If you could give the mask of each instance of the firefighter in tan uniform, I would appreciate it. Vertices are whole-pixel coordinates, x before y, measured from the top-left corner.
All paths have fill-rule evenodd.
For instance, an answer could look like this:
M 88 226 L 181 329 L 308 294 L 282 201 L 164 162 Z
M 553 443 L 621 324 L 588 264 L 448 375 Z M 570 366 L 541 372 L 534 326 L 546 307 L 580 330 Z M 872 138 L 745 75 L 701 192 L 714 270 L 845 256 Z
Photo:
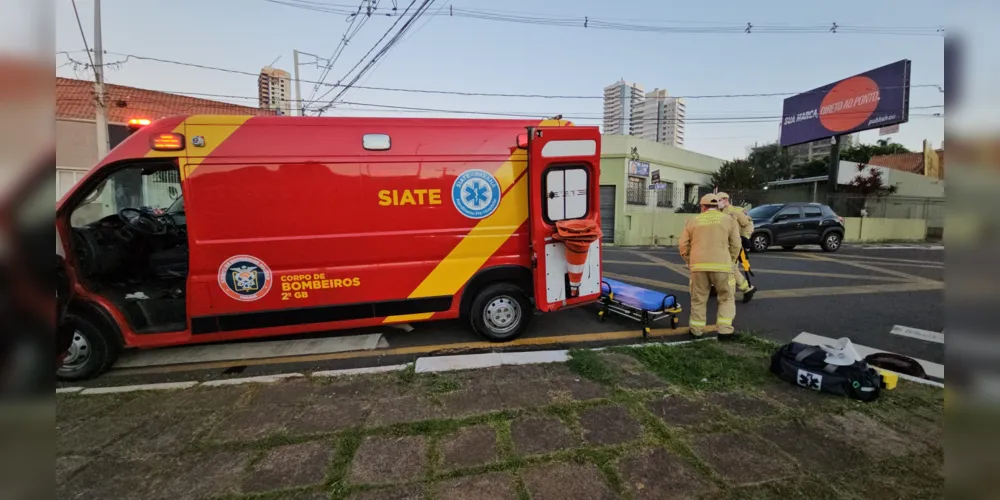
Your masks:
M 754 227 L 752 219 L 748 216 L 742 207 L 733 206 L 730 202 L 730 196 L 724 192 L 720 192 L 716 194 L 719 204 L 720 211 L 729 215 L 737 222 L 744 250 L 748 247 L 749 240 L 752 234 Z M 749 303 L 757 289 L 749 283 L 739 269 L 739 255 L 733 265 L 733 276 L 730 283 L 732 289 L 743 292 L 743 303 Z
M 691 305 L 689 325 L 692 336 L 699 337 L 703 334 L 706 326 L 707 304 L 712 286 L 716 289 L 719 304 L 716 322 L 720 340 L 731 340 L 734 329 L 732 325 L 736 312 L 734 291 L 730 283 L 733 266 L 741 248 L 738 225 L 732 217 L 723 213 L 718 210 L 718 201 L 715 195 L 707 194 L 701 198 L 700 203 L 702 212 L 687 221 L 679 242 L 680 253 L 690 270 L 690 283 Z

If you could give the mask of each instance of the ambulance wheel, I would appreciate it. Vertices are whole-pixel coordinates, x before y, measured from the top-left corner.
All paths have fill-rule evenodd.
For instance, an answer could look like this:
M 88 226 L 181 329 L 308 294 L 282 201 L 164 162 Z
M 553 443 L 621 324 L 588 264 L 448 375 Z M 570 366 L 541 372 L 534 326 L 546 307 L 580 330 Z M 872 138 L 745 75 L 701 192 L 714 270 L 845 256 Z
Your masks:
M 99 326 L 90 320 L 78 315 L 67 313 L 63 320 L 67 327 L 72 326 L 73 330 L 73 338 L 67 355 L 62 364 L 56 371 L 56 375 L 59 380 L 71 381 L 88 379 L 107 371 L 117 359 L 122 349 L 122 341 L 113 328 Z
M 525 331 L 530 321 L 533 311 L 530 301 L 519 287 L 506 283 L 498 283 L 483 288 L 473 300 L 470 311 L 470 317 L 473 329 L 488 340 L 495 342 L 503 342 L 515 339 Z

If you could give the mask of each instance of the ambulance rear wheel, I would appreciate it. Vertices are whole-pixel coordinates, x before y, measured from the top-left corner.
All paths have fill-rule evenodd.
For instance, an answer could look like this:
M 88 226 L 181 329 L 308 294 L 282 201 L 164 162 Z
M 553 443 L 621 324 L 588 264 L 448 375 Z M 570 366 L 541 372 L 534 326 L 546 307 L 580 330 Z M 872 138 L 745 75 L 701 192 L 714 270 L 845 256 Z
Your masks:
M 503 342 L 512 340 L 520 336 L 528 327 L 533 311 L 530 301 L 521 289 L 515 285 L 504 283 L 498 283 L 486 287 L 479 292 L 471 304 L 470 317 L 473 329 L 488 340 L 495 342 Z

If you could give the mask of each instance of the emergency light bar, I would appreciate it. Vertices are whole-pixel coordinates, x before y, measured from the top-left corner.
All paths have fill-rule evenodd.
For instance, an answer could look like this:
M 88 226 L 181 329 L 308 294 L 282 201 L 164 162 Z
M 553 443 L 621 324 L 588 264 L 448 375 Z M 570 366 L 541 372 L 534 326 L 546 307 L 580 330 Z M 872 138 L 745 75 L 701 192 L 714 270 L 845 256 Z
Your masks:
M 151 120 L 144 118 L 130 118 L 127 124 L 127 128 L 133 131 L 137 130 L 142 127 L 149 125 L 151 122 Z
M 150 138 L 150 148 L 157 151 L 179 151 L 184 149 L 185 145 L 183 135 L 178 133 L 161 133 Z

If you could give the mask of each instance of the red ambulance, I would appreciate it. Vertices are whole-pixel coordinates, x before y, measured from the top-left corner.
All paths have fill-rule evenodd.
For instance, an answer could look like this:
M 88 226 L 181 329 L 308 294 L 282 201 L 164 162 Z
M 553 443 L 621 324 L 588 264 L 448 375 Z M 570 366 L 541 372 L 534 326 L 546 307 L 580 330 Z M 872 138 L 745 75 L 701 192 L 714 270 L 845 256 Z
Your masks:
M 73 345 L 58 375 L 65 380 L 91 377 L 110 368 L 123 348 L 147 348 L 464 317 L 482 337 L 502 343 L 524 333 L 534 310 L 549 311 L 596 301 L 601 292 L 600 241 L 592 242 L 583 265 L 568 263 L 564 243 L 553 238 L 556 221 L 573 220 L 599 225 L 599 130 L 559 120 L 522 120 L 197 116 L 164 118 L 138 128 L 57 203 L 57 251 L 63 258 L 73 299 L 63 320 L 75 326 Z M 584 276 L 570 287 L 569 272 Z

